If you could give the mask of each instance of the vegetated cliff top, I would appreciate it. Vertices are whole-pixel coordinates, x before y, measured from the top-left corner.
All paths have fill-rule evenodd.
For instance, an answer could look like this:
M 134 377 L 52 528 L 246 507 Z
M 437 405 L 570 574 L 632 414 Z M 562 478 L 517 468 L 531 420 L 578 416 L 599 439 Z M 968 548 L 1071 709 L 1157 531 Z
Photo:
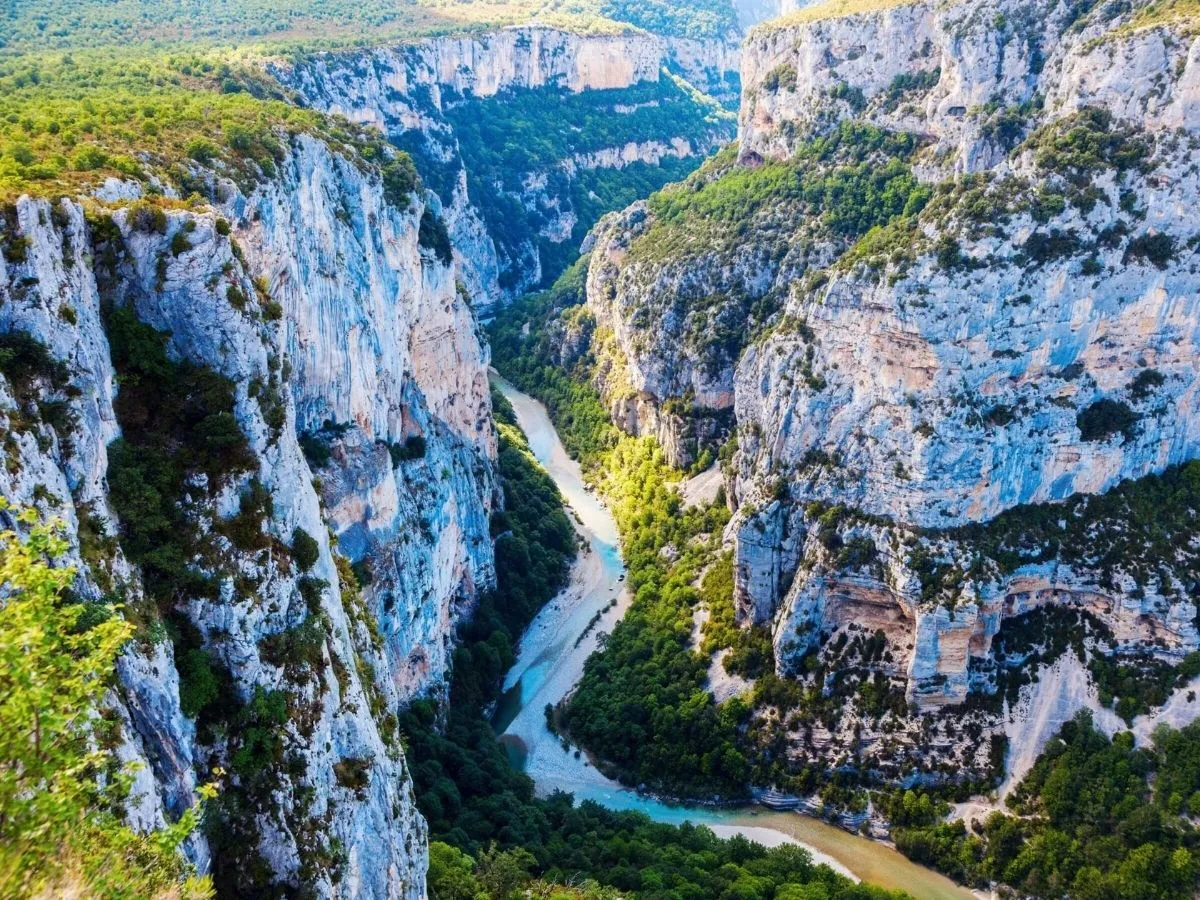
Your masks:
M 872 13 L 903 6 L 913 5 L 926 0 L 820 0 L 822 1 L 801 8 L 793 12 L 761 24 L 754 29 L 755 32 L 765 32 L 827 19 L 839 18 Z
M 111 177 L 140 180 L 161 189 L 170 185 L 182 198 L 198 188 L 188 182 L 188 171 L 202 165 L 240 183 L 271 175 L 282 151 L 281 140 L 303 132 L 322 139 L 348 158 L 365 165 L 382 164 L 391 156 L 379 135 L 340 119 L 294 105 L 280 87 L 257 70 L 229 62 L 216 52 L 184 54 L 147 53 L 134 56 L 113 51 L 87 51 L 77 54 L 25 57 L 0 64 L 0 201 L 25 193 L 46 196 L 78 193 Z
M 609 33 L 641 29 L 665 35 L 720 40 L 738 31 L 732 0 L 575 0 L 567 4 L 557 0 L 370 0 L 247 0 L 220 6 L 189 0 L 177 3 L 147 3 L 142 0 L 33 0 L 11 6 L 0 41 L 0 53 L 77 49 L 86 47 L 248 44 L 324 46 L 365 45 L 410 38 L 482 31 L 537 21 L 584 33 Z
M 900 7 L 932 2 L 942 6 L 950 6 L 962 0 L 821 0 L 793 12 L 760 24 L 754 28 L 753 33 L 764 34 L 786 28 L 804 25 L 820 21 L 876 13 Z M 1143 0 L 1132 5 L 1142 7 L 1130 20 L 1125 29 L 1130 30 L 1166 25 L 1191 33 L 1200 32 L 1200 0 Z

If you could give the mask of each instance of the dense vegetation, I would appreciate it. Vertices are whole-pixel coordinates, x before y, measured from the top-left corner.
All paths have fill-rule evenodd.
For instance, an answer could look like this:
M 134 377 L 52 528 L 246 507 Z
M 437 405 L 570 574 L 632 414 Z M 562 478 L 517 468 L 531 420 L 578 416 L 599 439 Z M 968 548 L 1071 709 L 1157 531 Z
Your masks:
M 1200 462 L 1193 461 L 1154 475 L 1127 481 L 1102 494 L 1080 494 L 1060 503 L 1028 504 L 1005 512 L 989 522 L 952 530 L 947 533 L 970 549 L 980 573 L 991 565 L 1005 575 L 1024 565 L 1059 560 L 1083 570 L 1097 571 L 1101 585 L 1112 588 L 1122 574 L 1133 578 L 1139 591 L 1152 587 L 1169 597 L 1178 596 L 1181 584 L 1193 583 L 1200 574 L 1200 556 L 1192 542 L 1200 523 Z
M 907 163 L 920 144 L 912 134 L 889 132 L 866 124 L 845 122 L 834 131 L 798 146 L 791 160 L 752 167 L 734 166 L 732 154 L 722 153 L 688 181 L 667 188 L 650 198 L 649 207 L 654 216 L 654 226 L 634 244 L 639 253 L 653 258 L 702 250 L 713 242 L 722 247 L 739 241 L 753 229 L 769 229 L 767 238 L 786 225 L 789 235 L 803 220 L 835 237 L 852 240 L 898 217 L 910 217 L 918 214 L 930 197 L 929 189 L 919 184 Z
M 1085 900 L 1122 897 L 1185 898 L 1196 896 L 1200 838 L 1188 818 L 1200 803 L 1200 725 L 1192 724 L 1178 732 L 1165 727 L 1156 730 L 1151 748 L 1135 748 L 1132 733 L 1119 734 L 1111 740 L 1095 729 L 1087 712 L 1066 724 L 1007 801 L 1012 813 L 994 812 L 977 832 L 969 832 L 961 821 L 941 823 L 933 805 L 924 804 L 925 813 L 898 817 L 894 835 L 898 848 L 917 861 L 932 865 L 960 880 L 985 886 L 993 880 L 1008 884 L 1027 896 L 1055 898 L 1067 895 Z
M 543 284 L 548 285 L 572 262 L 585 235 L 603 214 L 622 207 L 693 171 L 705 154 L 733 134 L 732 115 L 680 79 L 664 72 L 658 80 L 642 82 L 627 88 L 571 93 L 556 86 L 508 91 L 489 98 L 457 97 L 447 103 L 443 114 L 452 128 L 467 176 L 470 193 L 500 251 L 502 287 L 513 288 L 531 266 L 525 255 L 535 251 L 541 259 Z M 448 203 L 458 179 L 458 163 L 446 161 L 440 148 L 432 151 L 418 130 L 398 136 L 398 144 L 415 156 L 431 187 Z M 592 167 L 585 156 L 602 150 L 663 141 L 665 136 L 688 141 L 693 155 L 682 158 L 667 156 L 657 163 L 638 162 Z M 565 210 L 575 215 L 570 234 L 549 236 Z M 529 179 L 544 179 L 544 185 L 530 190 Z M 564 210 L 555 203 L 569 201 Z M 583 166 L 570 164 L 583 158 Z
M 547 327 L 552 319 L 570 307 L 576 316 L 586 316 L 583 304 L 588 257 L 583 257 L 564 273 L 550 289 L 523 297 L 513 302 L 489 325 L 489 341 L 496 367 L 519 388 L 534 395 L 546 405 L 561 440 L 570 454 L 591 471 L 598 466 L 604 453 L 616 446 L 620 436 L 600 398 L 588 382 L 588 364 L 584 359 L 577 360 L 578 370 L 570 374 L 558 366 L 551 346 L 552 340 Z
M 140 3 L 133 0 L 68 2 L 64 0 L 39 0 L 6 6 L 6 29 L 0 37 L 0 51 L 175 43 L 210 44 L 261 42 L 296 48 L 369 43 L 435 34 L 485 30 L 525 22 L 536 17 L 579 31 L 616 31 L 631 25 L 664 34 L 702 38 L 724 37 L 737 27 L 731 4 L 718 0 L 578 0 L 567 6 L 545 0 L 370 0 L 361 3 L 344 0 L 304 0 L 298 3 L 281 0 L 245 0 L 234 5 L 216 6 L 194 2 L 165 5 Z
M 0 200 L 24 191 L 49 196 L 73 192 L 111 176 L 149 180 L 151 175 L 177 188 L 184 198 L 196 191 L 207 196 L 205 172 L 218 169 L 246 185 L 274 174 L 289 137 L 302 132 L 316 135 L 361 164 L 384 163 L 387 153 L 378 134 L 288 103 L 275 84 L 250 68 L 233 64 L 220 55 L 185 52 L 134 57 L 110 52 L 0 60 Z
M 553 888 L 563 896 L 603 896 L 602 886 L 619 889 L 623 895 L 650 898 L 843 898 L 849 900 L 881 900 L 892 894 L 856 884 L 812 862 L 807 852 L 791 846 L 767 850 L 742 839 L 718 840 L 708 829 L 655 824 L 642 814 L 610 811 L 589 801 L 575 807 L 570 796 L 559 793 L 545 799 L 535 799 L 531 780 L 512 766 L 481 710 L 495 701 L 517 637 L 537 609 L 551 598 L 567 574 L 571 531 L 555 487 L 531 456 L 505 399 L 492 394 L 502 441 L 500 465 L 507 501 L 495 527 L 509 547 L 497 553 L 498 586 L 471 622 L 463 626 L 448 703 L 441 709 L 431 700 L 415 702 L 401 722 L 419 806 L 429 822 L 433 840 L 429 879 L 431 895 L 442 900 L 486 896 L 508 900 L 535 884 L 540 892 L 550 883 L 583 885 L 573 890 Z
M 749 780 L 749 764 L 739 745 L 737 731 L 751 710 L 737 698 L 718 707 L 706 687 L 708 658 L 691 650 L 692 611 L 699 598 L 693 583 L 713 556 L 729 514 L 723 506 L 686 507 L 671 482 L 673 474 L 653 440 L 624 440 L 606 456 L 602 484 L 622 536 L 622 550 L 634 603 L 586 665 L 581 682 L 559 718 L 572 737 L 616 768 L 614 774 L 630 784 L 644 784 L 679 795 L 741 795 Z
M 7 529 L 0 533 L 0 655 L 0 896 L 175 896 L 197 900 L 212 895 L 208 880 L 191 877 L 177 848 L 199 822 L 200 809 L 196 806 L 167 830 L 148 836 L 133 833 L 113 811 L 129 790 L 132 774 L 122 769 L 114 754 L 114 724 L 102 717 L 100 706 L 113 680 L 117 656 L 133 630 L 109 604 L 82 604 L 68 592 L 77 571 L 61 563 L 68 546 L 61 523 L 44 524 L 35 512 L 14 510 L 0 497 L 0 516 L 19 526 L 25 537 Z M 203 797 L 212 798 L 212 786 L 202 789 Z

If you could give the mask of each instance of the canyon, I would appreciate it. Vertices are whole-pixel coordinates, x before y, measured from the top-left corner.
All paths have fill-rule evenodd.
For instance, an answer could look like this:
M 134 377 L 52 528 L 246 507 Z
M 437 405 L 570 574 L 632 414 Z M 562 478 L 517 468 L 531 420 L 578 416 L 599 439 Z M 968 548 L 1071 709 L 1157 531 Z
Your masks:
M 615 422 L 631 434 L 655 436 L 674 466 L 710 465 L 720 447 L 733 517 L 725 536 L 734 553 L 738 621 L 771 630 L 778 674 L 797 678 L 812 655 L 884 681 L 903 703 L 931 714 L 938 739 L 930 746 L 919 716 L 852 712 L 832 731 L 792 731 L 787 744 L 800 760 L 827 766 L 864 752 L 877 772 L 983 770 L 997 763 L 980 735 L 1004 736 L 1000 716 L 963 705 L 997 691 L 996 678 L 1021 660 L 998 661 L 991 646 L 1004 627 L 1019 628 L 1037 611 L 1072 611 L 1100 624 L 1099 652 L 1176 664 L 1198 648 L 1195 538 L 1179 532 L 1162 556 L 1127 503 L 1166 473 L 1167 484 L 1187 483 L 1200 438 L 1194 362 L 1198 345 L 1196 223 L 1188 198 L 1196 189 L 1198 43 L 1184 23 L 1104 5 L 943 4 L 919 2 L 803 9 L 753 29 L 744 44 L 739 142 L 679 187 L 602 219 L 589 241 L 585 308 L 569 308 L 549 331 L 574 360 L 583 353 Z M 876 634 L 885 640 L 884 662 L 836 655 Z M 1061 520 L 1047 532 L 1030 525 L 1062 505 Z M 857 212 L 874 202 L 879 215 L 865 222 Z
M 737 717 L 742 746 L 772 760 L 785 803 L 813 771 L 894 789 L 1000 787 L 1006 796 L 1076 710 L 1089 708 L 1104 735 L 1132 727 L 1138 747 L 1152 746 L 1154 724 L 1190 722 L 1200 637 L 1200 379 L 1200 166 L 1200 42 L 1190 20 L 1141 3 L 745 0 L 734 5 L 746 35 L 691 37 L 621 26 L 579 30 L 539 22 L 371 45 L 250 54 L 250 75 L 232 71 L 221 91 L 288 104 L 298 116 L 268 122 L 269 150 L 246 170 L 195 140 L 167 163 L 152 150 L 72 173 L 107 172 L 84 190 L 29 189 L 0 209 L 0 416 L 5 454 L 0 493 L 8 504 L 64 520 L 75 601 L 137 625 L 105 701 L 114 757 L 133 771 L 125 818 L 141 834 L 175 823 L 218 769 L 228 775 L 221 813 L 184 843 L 185 857 L 230 897 L 271 889 L 322 897 L 427 897 L 430 841 L 400 720 L 417 708 L 443 724 L 463 628 L 495 587 L 506 504 L 485 320 L 511 321 L 532 363 L 597 398 L 623 440 L 652 439 L 670 469 L 690 475 L 676 512 L 707 510 L 729 524 L 653 550 L 668 562 L 711 546 L 692 588 L 729 560 L 731 643 L 708 648 L 703 625 L 721 610 L 689 609 L 689 656 L 708 653 L 709 685 L 687 701 Z M 553 601 L 529 632 L 504 687 L 517 690 L 550 647 L 560 655 L 551 693 L 529 694 L 507 737 L 525 742 L 540 793 L 562 787 L 674 823 L 686 814 L 621 788 L 570 734 L 546 730 L 630 606 L 612 520 L 554 444 L 595 585 Z M 724 668 L 744 640 L 768 647 L 766 670 L 752 675 Z M 826 810 L 884 838 L 890 827 L 875 804 L 849 815 L 831 800 Z M 752 813 L 691 812 L 692 819 L 759 835 Z M 811 717 L 778 698 L 804 695 L 826 705 Z M 918 871 L 905 876 L 954 896 L 958 888 Z M 811 838 L 851 855 L 855 846 L 814 828 Z M 234 120 L 219 125 L 231 148 L 243 150 Z M 528 423 L 532 400 L 504 386 Z M 530 455 L 547 458 L 544 424 Z M 583 470 L 601 493 L 610 473 Z M 24 145 L 0 158 L 6 178 Z

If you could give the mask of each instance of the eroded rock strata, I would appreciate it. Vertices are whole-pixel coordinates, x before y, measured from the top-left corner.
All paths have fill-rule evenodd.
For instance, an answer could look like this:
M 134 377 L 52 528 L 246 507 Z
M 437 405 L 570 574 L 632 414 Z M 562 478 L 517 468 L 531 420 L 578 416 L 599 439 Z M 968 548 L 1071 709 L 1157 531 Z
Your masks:
M 738 616 L 744 626 L 771 629 L 779 674 L 804 681 L 817 658 L 848 673 L 824 691 L 845 693 L 845 712 L 820 735 L 800 733 L 784 720 L 761 730 L 801 762 L 948 775 L 985 772 L 997 762 L 985 735 L 1003 733 L 999 707 L 1013 671 L 1077 644 L 1088 657 L 1168 667 L 1199 647 L 1195 484 L 1200 428 L 1195 361 L 1200 344 L 1200 284 L 1195 197 L 1200 135 L 1200 43 L 1184 22 L 1137 5 L 915 2 L 846 15 L 836 3 L 801 11 L 753 30 L 745 46 L 739 143 L 682 184 L 602 220 L 590 242 L 586 311 L 564 317 L 565 333 L 583 321 L 598 386 L 623 429 L 658 437 L 676 466 L 709 461 L 725 439 Z M 1024 654 L 996 652 L 997 635 L 1027 628 L 1039 622 Z M 869 682 L 890 701 L 866 704 L 859 688 Z

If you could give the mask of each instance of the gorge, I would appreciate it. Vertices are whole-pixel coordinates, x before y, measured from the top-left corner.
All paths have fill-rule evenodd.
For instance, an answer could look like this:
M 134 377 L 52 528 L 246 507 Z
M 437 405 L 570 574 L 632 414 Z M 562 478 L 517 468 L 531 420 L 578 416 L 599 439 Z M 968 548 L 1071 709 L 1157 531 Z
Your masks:
M 9 742 L 0 770 L 36 776 L 41 713 L 12 699 L 56 669 L 58 632 L 97 642 L 117 622 L 129 632 L 60 726 L 79 805 L 47 819 L 45 779 L 0 785 L 0 892 L 47 897 L 80 880 L 84 896 L 318 896 L 806 897 L 965 896 L 958 883 L 1024 897 L 1191 896 L 1196 891 L 1200 661 L 1200 410 L 1198 406 L 1200 39 L 1188 0 L 983 0 L 526 4 L 241 4 L 221 14 L 37 2 L 13 11 L 0 47 L 0 380 L 6 617 L 35 595 L 23 559 L 71 576 L 42 611 L 68 623 L 46 631 L 46 668 L 1 684 Z M 13 671 L 43 661 L 0 620 Z M 51 553 L 37 523 L 56 522 L 65 545 Z M 123 48 L 138 27 L 152 43 Z

